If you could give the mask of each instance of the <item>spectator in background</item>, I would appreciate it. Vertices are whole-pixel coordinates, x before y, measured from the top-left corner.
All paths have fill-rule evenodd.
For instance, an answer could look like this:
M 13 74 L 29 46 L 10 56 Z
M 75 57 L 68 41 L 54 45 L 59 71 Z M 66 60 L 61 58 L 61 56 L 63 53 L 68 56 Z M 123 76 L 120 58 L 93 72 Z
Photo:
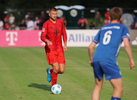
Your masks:
M 102 26 L 102 18 L 98 10 L 95 16 L 95 28 L 99 28 L 98 25 L 100 22 Z
M 107 7 L 107 12 L 105 12 L 105 21 L 104 25 L 106 25 L 110 23 L 110 18 L 109 13 L 110 9 L 108 8 Z
M 25 16 L 25 22 L 27 25 L 28 18 L 32 16 L 31 15 L 29 11 Z
M 86 25 L 88 24 L 87 20 L 82 16 L 81 17 L 78 21 L 79 28 L 82 29 L 86 29 Z
M 35 30 L 39 30 L 39 18 L 37 17 L 35 17 L 34 28 Z
M 133 21 L 130 27 L 131 29 L 135 29 L 135 26 Z
M 33 30 L 34 28 L 34 24 L 30 17 L 28 17 L 27 24 L 27 30 Z
M 14 24 L 15 18 L 12 13 L 11 15 L 10 13 L 9 22 L 10 25 Z
M 10 30 L 15 30 L 15 25 L 13 24 L 11 25 L 10 26 Z
M 123 14 L 127 12 L 126 11 L 123 7 L 122 10 Z
M 10 26 L 8 22 L 6 22 L 4 26 L 5 31 L 6 30 L 9 30 L 10 28 Z
M 42 19 L 39 19 L 39 24 L 38 22 L 39 30 L 42 30 L 43 23 Z
M 40 15 L 39 19 L 41 19 L 41 23 L 42 21 L 43 25 L 46 20 L 46 18 L 44 14 L 44 11 L 41 11 L 41 15 Z
M 8 13 L 4 18 L 4 23 L 8 23 L 8 20 L 9 22 Z
M 91 22 L 89 26 L 90 29 L 95 29 L 95 26 L 93 22 Z
M 0 18 L 0 30 L 3 30 L 3 26 L 4 24 L 2 20 Z
M 61 16 L 60 19 L 61 20 L 63 21 L 65 28 L 67 28 L 67 19 L 66 21 L 65 17 Z
M 65 28 L 67 28 L 67 21 L 65 17 L 63 17 L 64 19 L 63 20 Z
M 20 30 L 25 30 L 27 26 L 26 25 L 24 18 L 19 25 Z
M 136 15 L 135 17 L 134 13 L 132 13 L 134 25 L 135 25 L 136 21 Z
M 64 19 L 62 15 L 59 19 L 63 21 Z
M 135 23 L 135 29 L 137 29 L 137 23 Z

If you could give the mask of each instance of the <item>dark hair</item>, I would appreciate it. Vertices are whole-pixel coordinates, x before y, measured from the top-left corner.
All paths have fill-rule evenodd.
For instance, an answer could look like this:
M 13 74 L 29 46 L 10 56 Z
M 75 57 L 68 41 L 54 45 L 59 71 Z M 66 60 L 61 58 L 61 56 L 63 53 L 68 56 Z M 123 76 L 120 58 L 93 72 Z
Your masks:
M 49 10 L 49 12 L 53 11 L 57 11 L 58 10 L 54 7 L 51 7 Z
M 122 13 L 122 8 L 116 7 L 112 8 L 110 11 L 110 15 L 111 21 L 113 20 L 117 20 L 120 21 L 121 16 L 122 18 L 123 11 Z

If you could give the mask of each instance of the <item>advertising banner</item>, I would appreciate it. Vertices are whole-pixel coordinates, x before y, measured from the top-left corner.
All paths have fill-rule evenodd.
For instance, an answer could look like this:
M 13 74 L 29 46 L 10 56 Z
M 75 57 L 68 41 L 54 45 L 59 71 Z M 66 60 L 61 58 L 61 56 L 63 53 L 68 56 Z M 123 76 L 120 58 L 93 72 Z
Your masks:
M 26 30 L 14 30 L 16 31 L 10 30 L 7 31 L 5 30 L 1 31 L 0 32 L 0 47 L 40 47 L 45 45 L 45 43 L 44 43 L 40 40 L 41 30 L 34 30 L 30 31 Z M 66 30 L 67 34 L 67 46 L 70 47 L 88 47 L 89 45 L 92 41 L 99 30 Z M 132 46 L 137 46 L 137 30 L 130 30 L 130 41 Z M 121 46 L 124 46 L 123 42 Z
M 67 40 L 68 38 L 67 45 L 69 47 L 88 47 L 92 41 L 99 30 L 67 30 Z
M 0 47 L 33 47 L 38 46 L 42 46 L 45 44 L 40 40 L 39 36 L 40 38 L 41 31 L 35 31 L 37 30 L 31 31 L 27 31 L 23 30 L 25 31 L 19 30 L 21 31 L 16 31 L 10 30 L 12 31 L 0 31 Z

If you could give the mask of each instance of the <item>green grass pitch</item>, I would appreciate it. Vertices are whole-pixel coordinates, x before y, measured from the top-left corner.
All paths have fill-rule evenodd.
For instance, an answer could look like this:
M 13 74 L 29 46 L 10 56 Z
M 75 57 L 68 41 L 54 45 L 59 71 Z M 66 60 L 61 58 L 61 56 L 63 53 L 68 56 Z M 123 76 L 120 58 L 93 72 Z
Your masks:
M 57 83 L 61 85 L 63 90 L 61 94 L 57 95 L 52 94 L 50 88 L 51 90 L 51 83 L 46 82 L 46 68 L 52 68 L 48 64 L 46 60 L 46 56 L 43 47 L 16 47 L 14 48 L 0 48 L 0 100 L 91 100 L 91 94 L 94 87 L 94 78 L 93 71 L 92 67 L 88 65 L 89 60 L 88 53 L 88 49 L 85 47 L 69 47 L 67 52 L 65 52 L 66 64 L 66 69 L 64 74 L 60 75 L 58 75 L 58 81 Z M 129 66 L 129 60 L 127 55 L 123 47 L 122 46 L 118 59 L 118 63 L 120 67 L 123 78 L 123 82 L 124 90 L 122 97 L 122 100 L 137 100 L 137 69 L 136 67 L 130 71 Z M 111 97 L 113 92 L 113 89 L 110 83 L 104 79 L 104 82 L 103 87 L 101 93 L 101 99 L 99 100 L 110 100 Z M 136 66 L 137 64 L 137 47 L 132 47 L 133 55 L 135 62 Z

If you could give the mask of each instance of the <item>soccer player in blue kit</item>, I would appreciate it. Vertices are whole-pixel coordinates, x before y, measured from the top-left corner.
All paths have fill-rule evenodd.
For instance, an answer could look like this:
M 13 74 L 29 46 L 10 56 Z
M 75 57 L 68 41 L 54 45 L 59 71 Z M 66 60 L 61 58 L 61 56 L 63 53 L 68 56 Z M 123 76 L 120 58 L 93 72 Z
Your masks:
M 111 100 L 121 100 L 122 92 L 123 92 L 122 77 L 120 70 L 116 61 L 119 53 L 120 47 L 120 43 L 121 45 L 122 41 L 124 42 L 125 50 L 126 51 L 129 58 L 129 65 L 131 70 L 135 65 L 134 62 L 132 55 L 132 52 L 129 41 L 130 39 L 129 31 L 128 31 L 127 27 L 124 26 L 120 24 L 120 19 L 122 15 L 122 9 L 118 7 L 115 7 L 111 9 L 110 12 L 111 23 L 102 27 L 97 34 L 88 48 L 90 60 L 89 64 L 92 66 L 93 66 L 95 81 L 95 85 L 94 89 L 92 93 L 92 100 L 99 100 L 100 98 L 100 93 L 103 83 L 103 77 L 104 73 L 105 75 L 106 80 L 109 80 L 112 85 L 114 89 L 113 96 L 112 94 Z M 97 43 L 98 45 L 95 52 L 93 56 L 93 54 L 94 50 L 93 50 Z

